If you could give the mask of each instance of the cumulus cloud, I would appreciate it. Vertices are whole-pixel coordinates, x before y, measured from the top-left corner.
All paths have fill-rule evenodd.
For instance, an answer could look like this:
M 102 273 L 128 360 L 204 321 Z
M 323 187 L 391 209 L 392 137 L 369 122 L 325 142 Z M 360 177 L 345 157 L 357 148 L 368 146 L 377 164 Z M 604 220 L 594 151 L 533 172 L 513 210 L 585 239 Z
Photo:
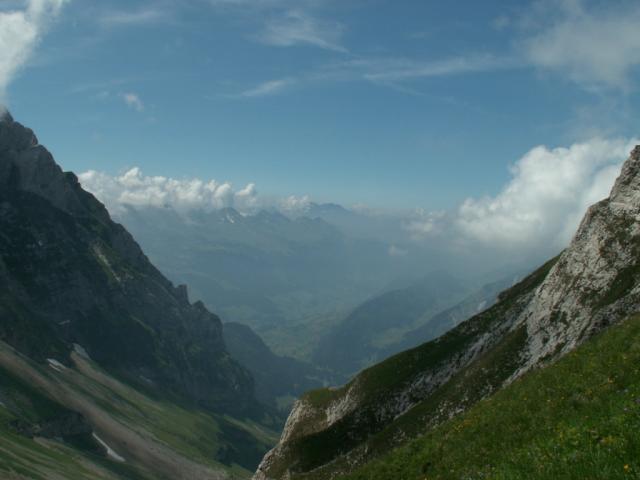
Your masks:
M 311 199 L 307 195 L 301 196 L 296 196 L 292 195 L 283 199 L 278 202 L 278 207 L 284 212 L 290 214 L 297 214 L 304 211 L 310 207 L 311 203 Z
M 586 3 L 580 0 L 538 2 L 528 18 L 527 24 L 533 25 L 529 34 L 522 43 L 526 57 L 535 66 L 556 71 L 589 88 L 628 88 L 630 84 L 630 73 L 640 65 L 640 36 L 637 31 L 640 20 L 640 5 L 636 2 L 607 2 L 587 8 Z
M 204 181 L 200 179 L 175 179 L 162 176 L 145 176 L 139 168 L 135 167 L 118 176 L 112 176 L 104 173 L 91 170 L 80 174 L 79 179 L 83 187 L 94 195 L 105 204 L 111 213 L 116 214 L 121 213 L 127 205 L 138 207 L 170 207 L 183 214 L 193 209 L 213 210 L 228 207 L 234 207 L 241 210 L 250 209 L 257 206 L 257 191 L 254 184 L 249 184 L 237 192 L 229 182 L 219 183 L 214 180 Z
M 126 105 L 131 108 L 138 112 L 143 112 L 145 107 L 143 102 L 137 94 L 129 92 L 130 93 L 123 93 L 121 96 Z
M 458 209 L 452 221 L 452 228 L 465 239 L 500 248 L 562 248 L 568 244 L 588 206 L 608 196 L 610 190 L 623 162 L 637 141 L 593 139 L 587 142 L 574 144 L 567 148 L 549 148 L 541 146 L 532 149 L 512 166 L 510 181 L 498 195 L 479 199 L 469 198 Z
M 0 100 L 4 99 L 7 87 L 20 69 L 24 67 L 31 57 L 37 44 L 41 41 L 43 35 L 51 21 L 57 16 L 63 6 L 69 0 L 28 0 L 25 7 L 21 9 L 12 9 L 0 11 Z

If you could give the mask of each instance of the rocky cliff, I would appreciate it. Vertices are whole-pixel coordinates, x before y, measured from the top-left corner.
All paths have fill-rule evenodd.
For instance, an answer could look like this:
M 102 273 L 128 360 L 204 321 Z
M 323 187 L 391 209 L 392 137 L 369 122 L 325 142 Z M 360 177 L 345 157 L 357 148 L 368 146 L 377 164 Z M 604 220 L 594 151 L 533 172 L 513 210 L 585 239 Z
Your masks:
M 36 136 L 6 113 L 0 121 L 0 338 L 30 358 L 43 362 L 49 358 L 69 365 L 69 355 L 75 345 L 103 367 L 144 388 L 156 389 L 191 401 L 211 410 L 247 414 L 256 408 L 253 398 L 253 382 L 250 374 L 229 355 L 224 345 L 221 321 L 200 303 L 190 304 L 185 287 L 175 287 L 151 264 L 128 232 L 120 225 L 113 222 L 104 206 L 82 188 L 74 174 L 62 171 L 48 151 L 38 143 Z
M 521 369 L 514 373 L 514 378 L 546 358 L 552 358 L 571 350 L 604 327 L 640 309 L 640 197 L 640 145 L 634 149 L 624 165 L 609 197 L 589 208 L 570 246 L 563 254 L 524 312 L 520 321 L 526 323 L 528 338 L 527 347 L 523 355 L 524 363 Z
M 627 161 L 609 197 L 589 209 L 569 247 L 557 258 L 550 261 L 519 284 L 502 293 L 494 306 L 465 322 L 436 340 L 400 354 L 359 374 L 348 384 L 338 389 L 313 391 L 302 397 L 293 410 L 279 444 L 265 458 L 254 476 L 255 480 L 303 479 L 329 479 L 349 471 L 466 409 L 536 367 L 553 361 L 576 347 L 607 326 L 640 309 L 640 147 L 636 147 Z

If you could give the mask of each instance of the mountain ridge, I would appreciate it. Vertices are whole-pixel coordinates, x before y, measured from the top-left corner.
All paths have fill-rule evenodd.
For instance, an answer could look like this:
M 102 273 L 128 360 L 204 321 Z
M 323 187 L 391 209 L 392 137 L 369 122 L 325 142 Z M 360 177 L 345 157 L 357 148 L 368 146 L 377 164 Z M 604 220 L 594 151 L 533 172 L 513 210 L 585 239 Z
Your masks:
M 40 145 L 32 131 L 14 121 L 8 113 L 0 123 L 0 223 L 3 227 L 0 237 L 0 278 L 5 286 L 0 314 L 0 338 L 32 355 L 45 355 L 49 345 L 58 344 L 54 353 L 60 355 L 60 343 L 66 344 L 65 351 L 70 352 L 74 343 L 80 344 L 101 363 L 119 370 L 138 383 L 157 382 L 185 394 L 197 402 L 208 402 L 216 396 L 226 409 L 250 408 L 253 387 L 251 377 L 227 355 L 222 338 L 222 326 L 219 318 L 207 311 L 201 303 L 189 304 L 185 287 L 174 287 L 149 261 L 131 235 L 120 225 L 113 222 L 104 206 L 82 188 L 74 174 L 63 172 L 46 148 Z M 36 319 L 49 331 L 49 340 L 40 339 L 37 345 L 25 345 L 32 340 L 27 334 L 19 338 L 12 318 L 15 314 L 22 317 L 21 328 L 25 328 Z M 228 365 L 217 372 L 213 372 L 205 365 L 210 362 Z M 199 350 L 187 351 L 186 342 L 200 342 Z M 222 398 L 235 390 L 228 401 Z

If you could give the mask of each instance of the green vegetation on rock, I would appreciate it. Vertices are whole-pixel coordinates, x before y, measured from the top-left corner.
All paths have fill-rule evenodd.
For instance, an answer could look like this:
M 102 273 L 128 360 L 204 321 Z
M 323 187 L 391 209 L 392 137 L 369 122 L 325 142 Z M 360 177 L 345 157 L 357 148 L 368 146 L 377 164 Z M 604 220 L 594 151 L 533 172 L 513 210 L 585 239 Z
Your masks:
M 464 414 L 443 423 L 423 436 L 342 478 L 346 480 L 502 479 L 544 480 L 549 479 L 623 479 L 640 478 L 640 328 L 640 316 L 634 316 L 600 334 L 556 363 L 528 374 L 486 400 L 480 402 Z

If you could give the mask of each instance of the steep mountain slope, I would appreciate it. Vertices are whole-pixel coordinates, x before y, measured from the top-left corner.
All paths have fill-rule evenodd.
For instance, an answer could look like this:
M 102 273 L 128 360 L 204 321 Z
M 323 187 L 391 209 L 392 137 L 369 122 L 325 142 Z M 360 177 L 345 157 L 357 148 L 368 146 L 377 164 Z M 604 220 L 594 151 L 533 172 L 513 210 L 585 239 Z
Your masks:
M 418 327 L 405 333 L 400 340 L 389 345 L 382 353 L 383 359 L 399 352 L 413 348 L 432 339 L 436 338 L 465 320 L 482 311 L 494 305 L 500 293 L 515 283 L 513 279 L 508 280 L 503 279 L 483 286 L 476 290 L 454 306 L 429 317 L 425 323 Z
M 178 471 L 182 462 L 221 478 L 234 463 L 251 469 L 269 444 L 265 435 L 245 426 L 254 420 L 268 422 L 265 409 L 254 398 L 252 377 L 225 349 L 221 321 L 200 303 L 189 304 L 185 287 L 174 287 L 150 262 L 126 230 L 111 220 L 105 208 L 94 197 L 82 189 L 73 173 L 64 173 L 32 133 L 6 114 L 0 120 L 0 344 L 2 369 L 29 386 L 38 385 L 38 395 L 20 388 L 11 405 L 1 400 L 15 420 L 24 423 L 21 433 L 40 435 L 67 423 L 66 417 L 40 418 L 23 414 L 39 394 L 60 405 L 84 416 L 78 423 L 85 433 L 98 430 L 119 446 L 125 457 L 136 465 L 172 464 Z M 172 431 L 201 453 L 175 453 L 170 432 L 159 433 L 144 422 L 145 417 L 161 421 L 162 417 L 145 410 L 150 404 L 131 402 L 131 396 L 145 397 L 202 419 L 205 433 L 216 432 L 207 448 L 202 429 L 195 428 L 188 434 Z M 85 384 L 62 385 L 60 375 L 95 377 L 84 368 L 89 357 L 95 369 L 104 369 L 100 381 L 108 390 L 93 395 Z M 142 452 L 128 451 L 132 441 L 147 428 L 151 442 L 141 441 Z M 128 405 L 141 414 L 134 419 L 124 416 L 114 419 L 114 411 L 120 411 Z M 112 388 L 128 391 L 126 395 L 109 393 Z M 211 464 L 201 466 L 201 457 Z M 1 398 L 8 390 L 1 388 Z
M 448 421 L 419 438 L 347 476 L 351 480 L 408 480 L 468 478 L 482 478 L 536 480 L 559 479 L 627 479 L 640 477 L 640 369 L 640 317 L 636 315 L 598 335 L 561 360 L 545 368 L 529 373 L 489 399 L 476 405 L 465 414 Z
M 44 365 L 31 360 L 0 341 L 0 478 L 51 479 L 166 479 L 174 480 L 246 478 L 272 440 L 272 435 L 267 429 L 247 420 L 242 421 L 196 408 L 191 405 L 177 404 L 154 393 L 137 390 L 113 377 L 103 370 L 80 349 L 70 355 L 71 365 L 67 367 L 53 360 Z
M 39 145 L 33 133 L 6 115 L 0 122 L 0 286 L 0 338 L 27 355 L 40 360 L 51 356 L 65 364 L 73 343 L 81 344 L 97 362 L 137 383 L 157 386 L 182 395 L 213 409 L 226 409 L 240 412 L 252 408 L 252 380 L 248 372 L 235 363 L 225 350 L 220 320 L 206 310 L 202 304 L 189 304 L 184 286 L 176 288 L 153 267 L 134 240 L 122 226 L 112 222 L 106 210 L 94 197 L 83 190 L 72 173 L 63 173 L 47 150 Z
M 266 456 L 254 478 L 333 478 L 381 455 L 410 438 L 426 432 L 512 382 L 534 367 L 553 361 L 582 343 L 599 331 L 640 309 L 640 251 L 640 147 L 636 147 L 625 164 L 609 198 L 598 203 L 589 209 L 570 246 L 559 256 L 501 295 L 494 306 L 470 319 L 436 340 L 398 355 L 363 372 L 343 388 L 310 392 L 296 404 L 278 446 Z
M 467 292 L 461 282 L 444 272 L 434 272 L 409 286 L 383 293 L 368 300 L 356 308 L 342 321 L 335 326 L 320 342 L 313 356 L 314 363 L 348 375 L 352 375 L 363 368 L 383 359 L 392 350 L 392 346 L 400 341 L 405 334 L 427 323 L 432 316 L 460 301 Z

